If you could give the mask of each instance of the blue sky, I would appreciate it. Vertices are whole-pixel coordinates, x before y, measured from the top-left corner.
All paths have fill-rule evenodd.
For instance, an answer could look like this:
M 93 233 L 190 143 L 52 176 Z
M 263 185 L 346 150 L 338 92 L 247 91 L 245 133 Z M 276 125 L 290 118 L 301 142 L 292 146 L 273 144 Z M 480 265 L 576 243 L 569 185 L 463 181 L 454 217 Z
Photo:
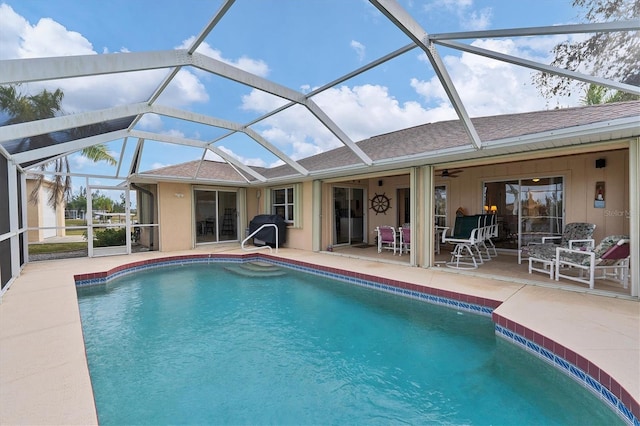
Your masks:
M 224 61 L 298 91 L 309 92 L 369 62 L 408 44 L 409 40 L 366 0 L 238 0 L 197 51 Z M 160 1 L 0 0 L 0 59 L 163 50 L 188 47 L 218 9 L 222 2 L 198 0 Z M 314 100 L 354 141 L 418 124 L 457 118 L 426 58 L 417 48 L 379 67 L 315 96 Z M 439 52 L 471 117 L 578 105 L 581 93 L 565 99 L 545 100 L 531 83 L 533 71 L 438 47 Z M 579 10 L 571 8 L 571 0 L 404 0 L 399 3 L 430 33 L 552 25 L 578 22 Z M 248 123 L 283 102 L 276 97 L 193 69 L 183 69 L 158 103 L 241 123 Z M 114 76 L 110 75 L 25 85 L 26 92 L 59 87 L 65 92 L 64 109 L 67 113 L 105 108 L 126 103 L 145 101 L 167 73 L 163 70 Z M 297 106 L 256 125 L 252 128 L 295 160 L 339 146 L 339 142 L 303 108 Z M 471 40 L 475 45 L 549 63 L 551 48 L 567 36 L 490 40 Z M 208 142 L 226 134 L 225 130 L 147 115 L 136 127 L 142 130 L 173 134 Z M 202 151 L 149 140 L 143 153 L 142 170 L 201 158 Z M 266 166 L 277 164 L 279 160 L 243 135 L 224 139 L 215 145 L 248 164 Z M 88 163 L 77 155 L 71 156 L 73 172 L 115 173 L 116 168 Z M 128 143 L 120 173 L 126 175 L 134 141 Z M 119 158 L 123 143 L 118 141 L 109 144 L 109 149 Z

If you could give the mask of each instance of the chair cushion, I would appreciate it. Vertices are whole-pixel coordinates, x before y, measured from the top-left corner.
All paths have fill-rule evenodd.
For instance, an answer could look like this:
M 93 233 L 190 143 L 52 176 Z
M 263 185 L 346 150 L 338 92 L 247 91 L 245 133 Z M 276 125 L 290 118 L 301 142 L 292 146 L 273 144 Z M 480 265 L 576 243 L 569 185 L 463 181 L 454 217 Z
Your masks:
M 626 239 L 630 238 L 623 235 L 612 235 L 606 237 L 594 248 L 593 252 L 595 255 L 595 264 L 598 266 L 606 266 L 613 265 L 625 256 L 613 256 L 610 258 L 606 258 L 617 245 L 620 240 Z M 561 255 L 561 259 L 578 265 L 589 266 L 590 258 L 588 252 L 580 253 L 570 252 L 572 253 L 562 252 Z M 626 252 L 628 254 L 628 247 L 623 248 L 622 255 Z
M 629 256 L 629 245 L 625 244 L 620 246 L 617 244 L 622 240 L 629 240 L 629 236 L 619 235 L 614 235 L 610 236 L 606 236 L 594 250 L 597 259 L 600 259 L 599 265 L 602 266 L 615 264 L 621 259 Z
M 569 247 L 569 240 L 578 240 L 591 239 L 595 230 L 596 225 L 592 223 L 587 223 L 577 222 L 567 224 L 564 229 L 560 245 L 562 247 Z M 574 244 L 574 248 L 587 245 L 587 243 L 578 243 Z
M 528 251 L 529 257 L 544 260 L 552 260 L 555 258 L 556 250 L 557 245 L 548 243 L 543 244 L 537 244 L 528 246 Z

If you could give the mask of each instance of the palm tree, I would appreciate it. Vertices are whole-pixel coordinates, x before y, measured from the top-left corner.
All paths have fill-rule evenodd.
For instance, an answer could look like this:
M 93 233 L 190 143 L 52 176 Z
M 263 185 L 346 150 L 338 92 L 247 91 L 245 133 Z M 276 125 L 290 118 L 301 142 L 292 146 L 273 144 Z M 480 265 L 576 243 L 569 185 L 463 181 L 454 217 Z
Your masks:
M 640 99 L 640 96 L 618 91 L 611 93 L 609 89 L 603 86 L 599 86 L 592 83 L 586 88 L 584 96 L 580 100 L 583 105 L 595 105 L 607 103 L 622 102 Z
M 61 89 L 57 89 L 53 92 L 46 90 L 34 95 L 26 95 L 19 92 L 14 85 L 9 86 L 0 86 L 0 109 L 7 113 L 9 118 L 3 125 L 14 124 L 42 119 L 52 118 L 61 114 L 61 103 L 64 95 Z M 47 163 L 43 163 L 39 168 L 44 172 L 49 165 L 53 165 L 54 173 L 52 189 L 48 203 L 54 210 L 60 202 L 70 196 L 72 188 L 68 158 L 64 156 Z M 100 144 L 85 148 L 80 152 L 85 157 L 95 162 L 104 161 L 112 165 L 116 165 L 116 160 L 108 153 L 105 145 Z M 32 202 L 37 203 L 39 190 L 44 179 L 44 175 L 39 173 L 35 187 L 30 196 Z M 45 146 L 55 143 L 49 134 L 39 136 L 40 140 L 45 142 Z

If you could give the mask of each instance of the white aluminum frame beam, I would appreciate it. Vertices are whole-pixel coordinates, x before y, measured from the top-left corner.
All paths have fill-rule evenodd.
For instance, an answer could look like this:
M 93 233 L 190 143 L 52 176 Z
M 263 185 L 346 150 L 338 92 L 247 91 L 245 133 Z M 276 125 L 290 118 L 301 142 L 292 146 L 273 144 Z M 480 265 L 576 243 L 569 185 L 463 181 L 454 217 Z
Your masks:
M 267 141 L 254 131 L 237 123 L 191 112 L 168 107 L 143 103 L 120 106 L 107 109 L 39 120 L 7 126 L 3 126 L 3 130 L 0 142 L 19 139 L 101 122 L 124 117 L 142 115 L 146 113 L 156 113 L 162 115 L 241 132 L 245 133 L 266 149 L 304 175 L 308 174 L 307 170 L 276 147 Z M 201 141 L 199 145 L 191 145 L 210 149 L 209 143 Z M 70 151 L 66 150 L 52 150 L 58 155 Z M 29 161 L 34 161 L 41 158 L 49 158 L 50 154 L 45 157 L 36 158 L 32 156 Z M 64 146 L 72 141 L 54 146 Z M 159 136 L 147 138 L 157 140 Z M 133 134 L 141 134 L 132 129 Z M 46 152 L 39 150 L 31 150 L 31 151 Z M 153 133 L 144 133 L 151 136 Z
M 244 133 L 273 154 L 291 166 L 304 176 L 308 175 L 308 171 L 297 162 L 291 158 L 275 146 L 266 140 L 255 131 L 240 124 L 233 122 L 191 112 L 163 106 L 153 105 L 150 111 L 161 115 L 173 117 L 226 129 L 233 131 L 223 137 L 227 137 L 235 132 L 240 132 Z M 220 140 L 220 138 L 213 142 L 208 142 L 209 148 L 214 143 Z
M 3 61 L 3 73 L 0 77 L 0 84 L 7 84 L 114 73 L 184 66 L 190 65 L 228 79 L 291 101 L 306 107 L 335 135 L 360 158 L 363 163 L 370 165 L 372 161 L 338 126 L 323 113 L 318 114 L 314 104 L 309 104 L 306 95 L 202 54 L 197 53 L 189 54 L 186 49 L 179 50 L 133 53 L 125 53 L 98 55 L 83 55 L 63 57 L 23 59 Z
M 2 132 L 0 136 L 0 142 L 15 140 L 83 126 L 131 116 L 136 116 L 146 112 L 150 112 L 150 107 L 145 103 L 139 103 L 114 107 L 106 109 L 56 117 L 15 124 L 2 127 Z
M 236 0 L 226 0 L 224 4 L 219 9 L 207 25 L 196 38 L 187 51 L 189 55 L 193 54 L 210 32 L 220 21 Z M 153 104 L 166 88 L 177 74 L 182 67 L 178 66 L 171 71 L 171 72 L 156 89 L 148 101 L 149 106 Z M 139 116 L 136 121 L 139 119 Z
M 489 58 L 498 60 L 503 62 L 521 66 L 585 82 L 608 87 L 617 90 L 637 95 L 640 95 L 640 88 L 629 84 L 621 83 L 595 76 L 588 75 L 573 71 L 566 70 L 537 62 L 497 52 L 463 43 L 452 41 L 433 41 L 438 44 L 454 49 L 467 52 Z
M 130 136 L 144 139 L 146 141 L 155 141 L 162 142 L 211 150 L 222 158 L 230 163 L 255 177 L 257 180 L 266 181 L 266 178 L 248 167 L 240 163 L 231 156 L 216 147 L 212 147 L 209 143 L 191 139 L 164 134 L 156 134 L 156 133 L 134 130 L 130 132 Z
M 77 77 L 147 70 L 169 68 L 178 66 L 191 65 L 192 59 L 186 49 L 178 50 L 90 55 L 84 55 L 38 58 L 16 59 L 1 61 L 2 69 L 0 76 L 0 85 Z
M 568 34 L 606 32 L 629 31 L 635 31 L 640 29 L 639 21 L 621 21 L 597 23 L 575 24 L 519 28 L 460 32 L 430 34 L 429 39 L 433 41 L 442 40 L 489 38 L 514 37 L 534 36 Z
M 336 125 L 321 109 L 304 94 L 227 64 L 223 62 L 198 53 L 193 53 L 193 65 L 204 70 L 250 87 L 254 88 L 304 106 L 330 131 L 346 146 L 354 152 L 364 164 L 370 165 L 374 162 Z
M 127 130 L 121 130 L 67 142 L 57 144 L 42 148 L 17 153 L 12 155 L 13 160 L 20 164 L 44 159 L 48 159 L 69 152 L 73 152 L 95 145 L 109 142 L 115 140 L 122 139 L 128 136 Z
M 424 29 L 394 0 L 369 0 L 375 7 L 425 52 L 452 105 L 464 127 L 473 145 L 477 149 L 482 149 L 482 142 L 468 114 L 451 78 L 434 45 L 429 39 L 428 35 Z

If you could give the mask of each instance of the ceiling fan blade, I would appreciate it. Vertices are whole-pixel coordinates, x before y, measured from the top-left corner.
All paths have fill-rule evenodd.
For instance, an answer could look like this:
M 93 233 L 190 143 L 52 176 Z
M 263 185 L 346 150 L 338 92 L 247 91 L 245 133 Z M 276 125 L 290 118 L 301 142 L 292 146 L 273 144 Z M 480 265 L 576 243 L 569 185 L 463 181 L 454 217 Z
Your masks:
M 445 178 L 451 177 L 453 178 L 458 177 L 457 175 L 462 172 L 464 171 L 461 169 L 451 170 L 445 169 L 440 172 L 439 176 Z

